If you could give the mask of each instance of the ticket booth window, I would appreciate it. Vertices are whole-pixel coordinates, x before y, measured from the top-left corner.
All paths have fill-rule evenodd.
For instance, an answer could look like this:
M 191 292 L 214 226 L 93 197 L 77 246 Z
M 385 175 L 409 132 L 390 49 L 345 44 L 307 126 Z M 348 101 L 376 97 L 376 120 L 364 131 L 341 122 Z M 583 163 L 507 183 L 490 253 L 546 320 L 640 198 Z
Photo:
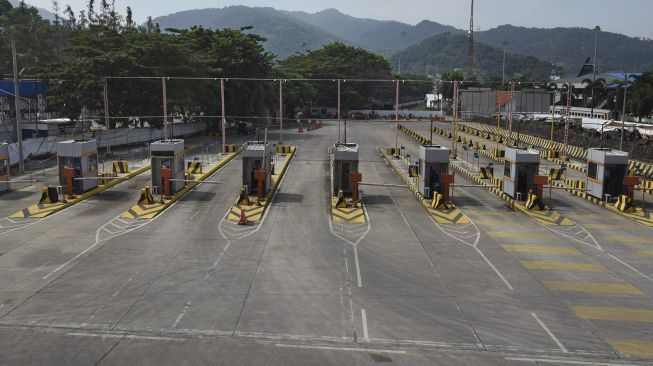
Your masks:
M 510 163 L 506 163 L 504 167 L 504 176 L 507 177 L 511 177 L 511 167 Z
M 589 178 L 596 179 L 597 177 L 597 164 L 593 162 L 589 162 L 588 165 L 588 172 L 587 174 Z

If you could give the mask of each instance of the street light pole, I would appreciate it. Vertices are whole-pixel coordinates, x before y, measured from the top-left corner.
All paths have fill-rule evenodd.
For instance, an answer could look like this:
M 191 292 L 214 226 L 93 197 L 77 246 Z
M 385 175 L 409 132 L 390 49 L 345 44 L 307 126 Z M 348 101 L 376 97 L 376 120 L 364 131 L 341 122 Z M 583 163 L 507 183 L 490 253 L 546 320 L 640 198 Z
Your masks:
M 624 85 L 623 107 L 622 118 L 622 122 L 620 140 L 620 150 L 623 151 L 624 133 L 625 128 L 626 112 L 627 89 L 628 85 L 628 77 L 627 73 L 624 73 L 625 84 Z
M 503 86 L 505 83 L 505 72 L 506 54 L 506 46 L 509 44 L 505 41 L 501 44 L 503 44 L 503 57 L 502 76 L 502 89 L 503 91 Z
M 601 30 L 600 26 L 596 26 L 594 30 L 595 32 L 595 43 L 594 52 L 593 71 L 592 88 L 591 93 L 592 91 L 591 98 L 592 96 L 591 113 L 591 118 L 594 118 L 594 114 L 595 96 L 595 89 L 596 75 L 597 55 L 597 51 L 598 35 Z
M 24 174 L 24 157 L 22 137 L 22 129 L 21 118 L 20 103 L 19 78 L 17 66 L 17 57 L 16 50 L 15 41 L 12 36 L 11 42 L 13 62 L 14 84 L 14 89 L 16 121 L 16 135 L 18 147 L 19 163 L 19 172 Z

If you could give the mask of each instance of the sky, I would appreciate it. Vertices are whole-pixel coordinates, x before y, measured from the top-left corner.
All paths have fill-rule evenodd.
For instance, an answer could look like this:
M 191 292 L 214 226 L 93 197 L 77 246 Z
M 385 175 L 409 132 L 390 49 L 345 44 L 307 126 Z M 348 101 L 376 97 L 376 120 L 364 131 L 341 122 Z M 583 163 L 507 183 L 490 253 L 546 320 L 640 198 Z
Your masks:
M 545 28 L 579 26 L 589 28 L 599 25 L 605 31 L 625 34 L 631 36 L 653 38 L 653 23 L 650 18 L 653 13 L 653 0 L 475 0 L 475 29 L 485 30 L 505 24 Z M 337 9 L 346 14 L 354 16 L 384 20 L 394 20 L 414 24 L 425 19 L 465 29 L 469 29 L 469 12 L 470 0 L 333 0 L 327 2 L 314 0 L 191 0 L 187 1 L 169 0 L 115 0 L 116 6 L 123 12 L 128 4 L 132 7 L 136 21 L 143 22 L 149 14 L 154 17 L 185 10 L 213 7 L 222 7 L 230 5 L 267 6 L 285 10 L 298 10 L 310 12 L 316 12 L 328 7 Z M 69 4 L 77 11 L 85 8 L 86 0 L 58 0 L 62 9 Z M 27 0 L 28 4 L 52 10 L 52 0 Z

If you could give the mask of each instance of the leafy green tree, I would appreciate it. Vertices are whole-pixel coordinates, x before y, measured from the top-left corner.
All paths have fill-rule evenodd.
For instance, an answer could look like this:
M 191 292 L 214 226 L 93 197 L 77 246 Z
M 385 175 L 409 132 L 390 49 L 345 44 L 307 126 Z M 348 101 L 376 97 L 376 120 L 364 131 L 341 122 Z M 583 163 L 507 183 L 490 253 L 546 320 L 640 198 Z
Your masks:
M 363 49 L 346 45 L 341 43 L 332 43 L 320 49 L 292 56 L 284 61 L 280 65 L 282 72 L 294 73 L 308 79 L 325 79 L 325 81 L 315 83 L 315 93 L 313 97 L 313 104 L 323 106 L 337 106 L 337 88 L 336 79 L 343 79 L 341 86 L 341 103 L 342 110 L 364 108 L 371 105 L 385 104 L 391 101 L 394 94 L 394 87 L 387 82 L 362 82 L 356 80 L 388 80 L 393 78 L 390 65 L 384 58 Z
M 460 70 L 447 70 L 442 75 L 442 82 L 439 83 L 439 89 L 442 94 L 444 99 L 452 100 L 454 91 L 453 81 L 464 81 L 464 73 Z
M 631 98 L 630 107 L 634 114 L 639 118 L 639 123 L 643 119 L 641 118 L 651 116 L 653 113 L 653 71 L 649 71 L 638 77 L 633 84 L 632 93 L 628 98 Z

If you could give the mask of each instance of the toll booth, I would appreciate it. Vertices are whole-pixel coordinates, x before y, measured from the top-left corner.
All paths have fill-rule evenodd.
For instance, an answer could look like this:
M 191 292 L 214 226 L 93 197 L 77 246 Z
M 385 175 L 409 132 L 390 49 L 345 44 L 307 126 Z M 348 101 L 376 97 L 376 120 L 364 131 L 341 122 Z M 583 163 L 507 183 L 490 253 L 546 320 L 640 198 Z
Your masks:
M 508 195 L 514 199 L 524 201 L 528 199 L 529 190 L 536 194 L 537 188 L 535 178 L 539 173 L 539 169 L 540 155 L 539 151 L 533 149 L 510 147 L 506 147 L 505 152 L 504 180 L 503 185 L 503 191 Z
M 62 141 L 57 144 L 58 167 L 59 171 L 60 185 L 64 187 L 63 192 L 68 195 L 79 195 L 98 186 L 98 170 L 97 143 L 95 139 L 88 140 L 74 140 Z
M 248 195 L 256 195 L 259 199 L 263 198 L 271 186 L 272 158 L 272 144 L 256 141 L 249 141 L 244 144 L 242 150 L 243 172 L 243 184 L 246 188 Z
M 627 175 L 629 160 L 629 156 L 627 152 L 620 151 L 607 148 L 588 148 L 587 193 L 592 196 L 603 200 L 608 195 L 607 199 L 614 198 L 626 193 L 624 190 L 624 179 Z
M 10 173 L 9 150 L 9 145 L 5 142 L 0 142 L 0 192 L 4 192 L 10 190 L 10 185 L 8 182 L 10 179 Z
M 418 188 L 419 192 L 426 198 L 431 198 L 434 192 L 444 194 L 446 191 L 441 179 L 443 175 L 448 174 L 450 149 L 439 145 L 424 145 L 419 147 L 419 161 Z
M 156 194 L 161 194 L 165 196 L 172 196 L 178 191 L 182 189 L 185 185 L 184 178 L 185 180 L 184 139 L 169 139 L 165 140 L 156 141 L 150 144 L 151 162 L 151 171 L 153 192 Z
M 335 143 L 333 150 L 333 171 L 332 175 L 333 179 L 333 196 L 337 195 L 340 190 L 346 195 L 351 195 L 353 192 L 350 175 L 353 172 L 358 172 L 359 160 L 359 148 L 357 143 Z

